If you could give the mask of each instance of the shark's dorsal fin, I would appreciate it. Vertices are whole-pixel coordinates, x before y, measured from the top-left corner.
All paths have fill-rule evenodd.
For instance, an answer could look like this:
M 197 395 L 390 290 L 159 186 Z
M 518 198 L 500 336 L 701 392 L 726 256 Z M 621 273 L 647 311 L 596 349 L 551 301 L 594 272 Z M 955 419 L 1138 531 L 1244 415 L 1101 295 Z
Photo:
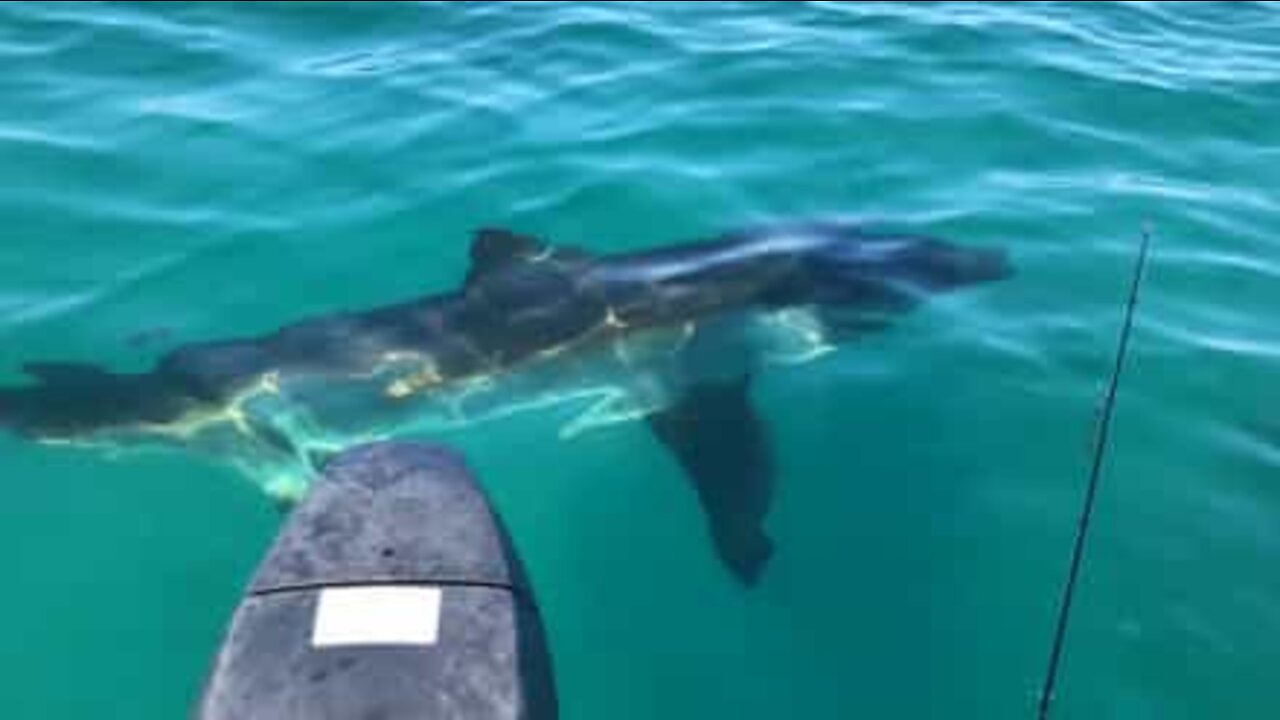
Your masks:
M 547 268 L 562 269 L 588 260 L 593 256 L 589 252 L 577 247 L 549 244 L 535 237 L 499 228 L 483 228 L 475 232 L 470 249 L 470 267 L 465 282 L 469 285 L 494 272 L 522 264 L 547 262 Z
M 468 283 L 487 274 L 515 263 L 526 261 L 545 253 L 549 250 L 544 243 L 533 237 L 498 228 L 482 228 L 475 232 L 470 248 L 470 267 L 467 279 Z

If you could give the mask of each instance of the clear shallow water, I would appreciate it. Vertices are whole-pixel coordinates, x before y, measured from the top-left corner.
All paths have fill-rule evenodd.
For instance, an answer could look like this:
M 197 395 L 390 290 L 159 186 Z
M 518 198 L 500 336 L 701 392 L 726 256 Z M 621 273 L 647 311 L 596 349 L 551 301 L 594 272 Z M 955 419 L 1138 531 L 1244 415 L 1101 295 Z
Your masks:
M 760 587 L 746 593 L 715 563 L 688 483 L 641 425 L 621 425 L 562 442 L 563 415 L 536 412 L 440 437 L 468 451 L 512 529 L 538 587 L 554 645 L 564 717 L 1031 716 L 1087 466 L 1094 401 L 1107 371 L 1139 225 L 1153 222 L 1156 239 L 1062 676 L 1057 717 L 1264 717 L 1280 703 L 1270 672 L 1280 660 L 1280 419 L 1276 419 L 1276 222 L 1280 215 L 1280 7 L 1272 3 L 967 5 L 856 4 L 285 5 L 2 4 L 0 18 L 0 377 L 12 383 L 23 360 L 58 357 L 139 369 L 174 343 L 266 331 L 304 315 L 387 302 L 454 286 L 465 272 L 466 236 L 477 225 L 503 225 L 603 251 L 643 248 L 779 216 L 847 213 L 972 243 L 1008 246 L 1021 272 L 1011 282 L 939 299 L 891 328 L 811 364 L 761 376 L 753 393 L 777 443 L 780 483 L 769 525 L 780 549 Z M 6 559 L 0 663 L 6 718 L 180 717 L 190 705 L 231 606 L 279 520 L 251 480 L 183 453 L 118 454 L 40 446 L 0 437 L 0 543 Z

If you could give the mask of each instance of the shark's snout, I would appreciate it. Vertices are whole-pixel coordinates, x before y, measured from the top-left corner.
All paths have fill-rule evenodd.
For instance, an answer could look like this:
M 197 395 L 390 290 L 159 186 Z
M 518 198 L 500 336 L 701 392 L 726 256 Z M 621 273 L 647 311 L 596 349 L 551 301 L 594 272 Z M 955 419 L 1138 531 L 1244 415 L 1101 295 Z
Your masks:
M 913 263 L 916 276 L 928 287 L 938 290 L 956 288 L 1006 279 L 1014 275 L 1014 268 L 1007 251 L 998 247 L 966 247 L 939 243 L 928 247 Z

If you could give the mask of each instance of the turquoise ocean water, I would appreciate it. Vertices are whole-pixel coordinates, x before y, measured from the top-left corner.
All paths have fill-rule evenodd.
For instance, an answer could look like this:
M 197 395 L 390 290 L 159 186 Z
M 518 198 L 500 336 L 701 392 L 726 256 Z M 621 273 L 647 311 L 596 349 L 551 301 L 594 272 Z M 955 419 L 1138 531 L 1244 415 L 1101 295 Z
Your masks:
M 744 591 L 716 563 L 688 482 L 640 422 L 560 439 L 565 412 L 535 412 L 436 436 L 467 451 L 524 553 L 550 628 L 564 718 L 1031 718 L 1088 467 L 1095 404 L 1108 371 L 1139 229 L 1148 220 L 1156 233 L 1055 708 L 1059 718 L 1272 717 L 1280 706 L 1280 364 L 1280 3 L 639 3 L 555 4 L 0 3 L 0 381 L 16 383 L 27 359 L 85 360 L 135 370 L 177 343 L 264 332 L 306 315 L 372 306 L 455 286 L 464 274 L 468 232 L 480 225 L 502 225 L 601 251 L 639 249 L 778 217 L 843 213 L 969 243 L 1007 246 L 1020 270 L 1013 280 L 935 300 L 892 327 L 806 365 L 770 370 L 752 391 L 777 445 L 779 485 L 769 525 L 779 550 L 759 587 Z M 40 445 L 0 435 L 0 717 L 25 720 L 182 718 L 192 703 L 227 616 L 280 519 L 254 478 L 181 451 L 113 452 Z

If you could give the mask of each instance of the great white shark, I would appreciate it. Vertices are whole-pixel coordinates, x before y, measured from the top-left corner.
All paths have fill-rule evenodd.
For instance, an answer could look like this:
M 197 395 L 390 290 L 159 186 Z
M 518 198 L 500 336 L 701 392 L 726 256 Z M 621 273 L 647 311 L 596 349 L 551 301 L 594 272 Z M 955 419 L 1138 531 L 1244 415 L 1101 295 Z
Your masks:
M 469 269 L 460 289 L 375 308 L 302 320 L 268 335 L 183 345 L 161 356 L 147 372 L 121 372 L 83 362 L 27 362 L 23 366 L 28 382 L 0 387 L 0 426 L 38 441 L 119 445 L 159 442 L 199 448 L 246 467 L 277 495 L 295 494 L 320 457 L 353 442 L 473 422 L 522 409 L 569 403 L 581 410 L 562 434 L 612 422 L 642 418 L 687 474 L 702 506 L 715 550 L 726 567 L 745 585 L 756 582 L 773 550 L 765 525 L 773 491 L 773 459 L 767 432 L 748 400 L 751 376 L 767 363 L 806 361 L 861 333 L 881 328 L 934 293 L 1009 277 L 1013 271 L 1003 249 L 963 246 L 916 234 L 871 230 L 850 221 L 780 222 L 631 254 L 603 255 L 502 229 L 482 229 L 472 238 Z

